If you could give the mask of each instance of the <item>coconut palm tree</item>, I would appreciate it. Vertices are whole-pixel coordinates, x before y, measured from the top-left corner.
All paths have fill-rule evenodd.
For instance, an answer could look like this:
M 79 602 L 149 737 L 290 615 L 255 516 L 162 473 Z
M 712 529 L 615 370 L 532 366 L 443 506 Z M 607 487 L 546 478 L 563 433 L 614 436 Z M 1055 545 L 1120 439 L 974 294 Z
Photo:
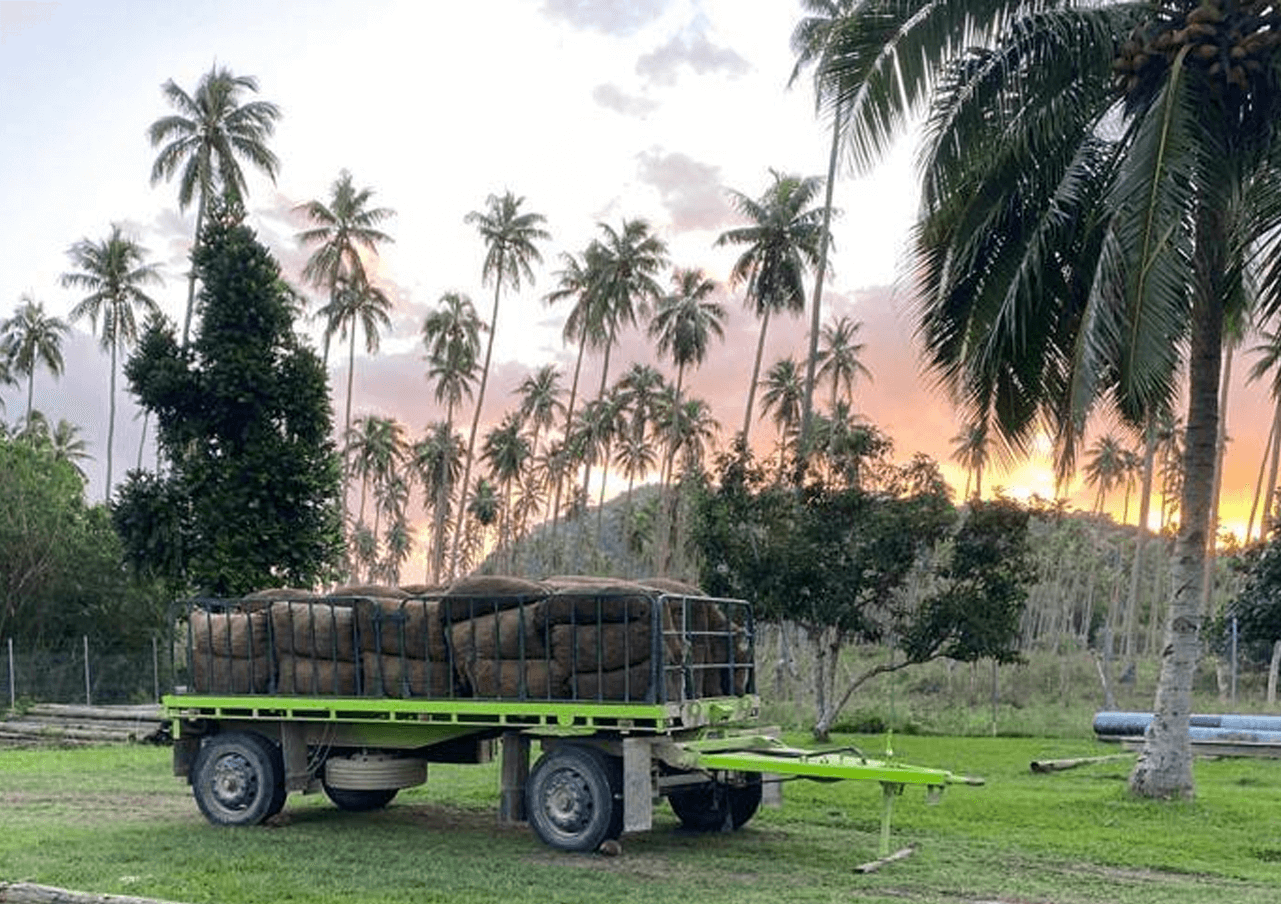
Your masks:
M 804 401 L 804 375 L 793 357 L 778 359 L 767 371 L 763 382 L 764 388 L 761 399 L 762 414 L 773 413 L 773 420 L 779 431 L 779 475 L 783 474 L 788 444 L 794 433 L 799 437 Z
M 1088 486 L 1094 487 L 1096 491 L 1093 511 L 1097 514 L 1102 513 L 1107 497 L 1113 489 L 1123 481 L 1127 467 L 1126 450 L 1112 433 L 1108 433 L 1098 438 L 1089 451 L 1085 466 L 1086 482 Z
M 55 460 L 64 461 L 72 465 L 83 481 L 88 479 L 80 462 L 93 459 L 87 450 L 87 443 L 80 435 L 80 427 L 64 419 L 60 419 L 48 433 L 48 438 Z
M 853 403 L 853 385 L 860 376 L 871 381 L 873 375 L 861 360 L 865 345 L 856 341 L 863 323 L 851 320 L 847 315 L 841 315 L 824 326 L 822 330 L 823 347 L 817 355 L 821 365 L 818 372 L 819 379 L 827 379 L 831 386 L 830 408 L 834 409 L 839 398 L 843 397 L 852 407 Z
M 982 495 L 982 483 L 984 470 L 989 459 L 988 430 L 984 422 L 972 422 L 965 425 L 961 432 L 950 439 L 955 448 L 951 457 L 967 471 L 965 499 L 979 499 Z M 971 495 L 971 476 L 973 480 L 974 495 Z
M 1149 797 L 1191 796 L 1194 792 L 1188 726 L 1192 677 L 1200 648 L 1201 598 L 1210 525 L 1225 319 L 1245 305 L 1247 273 L 1259 276 L 1259 317 L 1268 322 L 1281 310 L 1281 202 L 1275 163 L 1281 153 L 1281 14 L 1270 4 L 1188 0 L 1159 4 L 918 1 L 862 3 L 841 25 L 842 51 L 832 68 L 837 102 L 848 114 L 848 138 L 856 162 L 873 162 L 928 106 L 922 205 L 916 236 L 918 327 L 928 362 L 969 412 L 987 415 L 1014 448 L 1025 448 L 1045 423 L 1053 425 L 1062 472 L 1070 469 L 1092 405 L 1104 397 L 1127 423 L 1141 429 L 1147 416 L 1169 406 L 1186 379 L 1188 404 L 1179 533 L 1152 726 L 1130 778 L 1131 791 Z
M 410 465 L 423 487 L 424 502 L 432 512 L 433 523 L 432 554 L 429 558 L 426 579 L 436 584 L 442 581 L 448 509 L 452 489 L 461 473 L 464 450 L 462 439 L 453 429 L 449 421 L 443 420 L 428 424 L 423 438 L 415 442 L 410 449 Z
M 788 84 L 789 88 L 795 83 L 804 69 L 813 64 L 816 111 L 821 111 L 825 105 L 831 105 L 832 135 L 827 173 L 819 256 L 816 270 L 809 336 L 801 433 L 803 454 L 807 454 L 811 428 L 814 389 L 817 381 L 816 368 L 819 358 L 818 344 L 820 332 L 822 297 L 827 268 L 833 195 L 842 133 L 842 106 L 831 101 L 839 97 L 838 84 L 830 75 L 830 68 L 840 52 L 839 41 L 841 22 L 852 13 L 858 0 L 802 0 L 802 7 L 806 15 L 794 29 L 791 39 L 791 47 L 796 59 Z
M 499 544 L 510 556 L 512 537 L 512 521 L 514 505 L 513 487 L 521 476 L 532 455 L 532 449 L 529 439 L 523 434 L 522 421 L 518 413 L 513 412 L 506 415 L 499 425 L 489 431 L 482 445 L 481 458 L 489 465 L 489 472 L 496 484 L 503 502 L 500 513 Z
M 352 472 L 361 479 L 360 503 L 357 518 L 359 522 L 364 523 L 366 497 L 369 484 L 373 484 L 376 498 L 381 493 L 380 488 L 388 483 L 406 457 L 405 429 L 395 418 L 371 415 L 356 418 L 345 444 Z M 374 532 L 377 538 L 380 508 L 376 506 Z
M 517 390 L 520 400 L 518 411 L 524 427 L 530 430 L 530 451 L 537 452 L 540 441 L 546 430 L 556 423 L 565 410 L 565 404 L 561 400 L 565 391 L 560 385 L 560 372 L 554 364 L 547 364 L 523 380 Z
M 239 160 L 247 160 L 274 181 L 280 162 L 266 144 L 281 113 L 276 105 L 262 100 L 240 103 L 245 92 L 256 93 L 259 87 L 254 77 L 234 75 L 230 70 L 215 65 L 201 77 L 193 94 L 189 94 L 170 79 L 162 88 L 165 98 L 177 112 L 154 121 L 147 131 L 151 145 L 160 149 L 151 170 L 151 185 L 179 174 L 179 210 L 185 210 L 195 198 L 197 206 L 192 255 L 198 246 L 208 204 L 213 197 L 229 192 L 242 200 L 248 192 Z M 187 346 L 195 300 L 195 267 L 189 273 L 188 299 L 184 321 L 182 348 Z
M 380 345 L 380 329 L 390 326 L 391 299 L 381 289 L 368 283 L 362 271 L 349 278 L 341 280 L 334 297 L 318 313 L 326 319 L 325 342 L 335 335 L 349 341 L 346 395 L 343 438 L 351 436 L 351 407 L 354 378 L 354 356 L 357 326 L 364 331 L 366 352 L 376 354 Z M 346 484 L 344 481 L 343 496 L 343 518 L 346 518 Z
M 368 206 L 373 193 L 372 188 L 355 189 L 350 172 L 344 169 L 332 185 L 329 203 L 313 200 L 294 207 L 316 225 L 297 234 L 296 238 L 301 244 L 318 246 L 308 259 L 302 272 L 303 278 L 315 286 L 328 291 L 330 304 L 334 304 L 340 284 L 351 281 L 368 282 L 360 255 L 361 248 L 376 254 L 380 244 L 394 240 L 376 227 L 395 213 L 389 208 L 372 208 Z M 330 333 L 325 331 L 324 358 L 327 366 Z
M 0 323 L 0 349 L 8 360 L 10 372 L 28 378 L 26 418 L 30 424 L 33 411 L 34 373 L 42 363 L 56 378 L 64 371 L 64 362 L 61 348 L 63 337 L 69 332 L 69 325 L 60 318 L 46 314 L 42 303 L 35 300 L 32 296 L 24 294 L 14 315 Z
M 662 295 L 656 276 L 668 264 L 667 245 L 654 234 L 648 222 L 642 219 L 623 220 L 619 231 L 604 223 L 597 224 L 603 235 L 596 241 L 597 251 L 589 257 L 591 280 L 589 294 L 593 301 L 592 312 L 599 321 L 599 331 L 604 334 L 604 354 L 598 398 L 605 397 L 612 347 L 617 343 L 620 330 L 636 324 L 637 318 L 647 314 L 649 306 Z
M 1261 332 L 1262 342 L 1250 350 L 1259 355 L 1248 375 L 1249 383 L 1261 380 L 1271 375 L 1269 390 L 1274 402 L 1274 409 L 1269 439 L 1260 468 L 1259 484 L 1256 488 L 1249 519 L 1246 539 L 1248 540 L 1253 527 L 1255 515 L 1261 499 L 1263 503 L 1260 536 L 1267 536 L 1275 522 L 1274 507 L 1275 490 L 1277 485 L 1278 463 L 1281 458 L 1281 444 L 1277 440 L 1281 423 L 1281 329 Z M 1262 482 L 1265 467 L 1268 475 L 1266 482 Z
M 823 210 L 810 207 L 822 183 L 822 179 L 783 174 L 771 169 L 772 183 L 757 200 L 737 191 L 730 190 L 731 204 L 751 225 L 725 231 L 717 239 L 715 245 L 746 245 L 731 271 L 731 285 L 746 284 L 745 303 L 762 322 L 749 386 L 741 437 L 745 445 L 752 422 L 753 406 L 768 327 L 772 315 L 780 312 L 801 313 L 805 306 L 804 273 L 818 261 L 822 234 Z
M 142 290 L 144 286 L 162 282 L 155 264 L 143 263 L 147 251 L 124 234 L 118 225 L 113 224 L 107 238 L 96 242 L 83 238 L 67 251 L 76 270 L 62 274 L 61 285 L 90 292 L 71 310 L 70 319 L 74 322 L 88 316 L 96 333 L 101 320 L 100 346 L 110 352 L 109 403 L 109 421 L 106 455 L 105 498 L 110 498 L 112 488 L 117 365 L 120 354 L 129 350 L 137 342 L 138 328 L 136 309 L 150 317 L 160 315 L 159 305 Z
M 472 211 L 466 215 L 464 222 L 476 226 L 487 248 L 482 270 L 482 282 L 494 284 L 494 298 L 479 386 L 465 458 L 460 498 L 467 498 L 474 449 L 489 373 L 501 293 L 504 286 L 518 291 L 523 280 L 533 283 L 532 263 L 542 262 L 537 243 L 550 239 L 550 234 L 541 227 L 546 217 L 537 213 L 520 211 L 525 199 L 509 191 L 501 195 L 489 195 L 485 211 Z M 462 530 L 456 530 L 451 560 L 456 571 L 459 566 L 457 549 Z
M 434 491 L 431 572 L 433 581 L 441 581 L 444 563 L 446 526 L 453 486 L 459 475 L 453 466 L 458 463 L 446 451 L 448 438 L 454 436 L 454 411 L 465 398 L 471 398 L 479 364 L 480 334 L 485 328 L 468 296 L 457 292 L 446 292 L 441 298 L 437 308 L 426 316 L 422 330 L 422 339 L 427 350 L 428 378 L 434 385 L 434 398 L 446 405 L 446 417 L 432 442 L 435 453 L 432 458 L 438 470 L 430 478 L 420 469 L 425 485 L 430 485 Z

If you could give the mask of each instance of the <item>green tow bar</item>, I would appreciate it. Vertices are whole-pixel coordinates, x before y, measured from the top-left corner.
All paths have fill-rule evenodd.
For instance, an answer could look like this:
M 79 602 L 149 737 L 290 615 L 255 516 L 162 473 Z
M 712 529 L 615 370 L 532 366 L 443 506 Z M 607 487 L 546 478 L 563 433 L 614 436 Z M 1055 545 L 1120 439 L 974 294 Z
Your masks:
M 789 747 L 776 738 L 752 735 L 690 741 L 681 745 L 696 755 L 696 766 L 701 769 L 765 773 L 821 781 L 852 780 L 878 781 L 883 789 L 879 856 L 883 858 L 890 855 L 890 840 L 894 798 L 902 793 L 906 785 L 924 785 L 931 801 L 936 800 L 945 786 L 953 784 L 982 785 L 984 779 L 956 774 L 950 771 L 912 765 L 895 761 L 869 758 L 854 748 L 820 751 Z

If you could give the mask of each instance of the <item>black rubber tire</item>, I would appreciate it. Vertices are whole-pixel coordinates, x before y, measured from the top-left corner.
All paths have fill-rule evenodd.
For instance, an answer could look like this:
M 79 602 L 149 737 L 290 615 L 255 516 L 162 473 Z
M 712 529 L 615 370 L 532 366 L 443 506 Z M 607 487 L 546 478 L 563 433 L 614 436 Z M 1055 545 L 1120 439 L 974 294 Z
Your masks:
M 362 790 L 331 787 L 328 783 L 322 781 L 324 792 L 337 807 L 347 812 L 366 812 L 385 808 L 396 796 L 399 789 L 393 788 L 387 789 Z
M 760 805 L 762 797 L 761 775 L 752 772 L 744 785 L 732 785 L 716 782 L 674 787 L 667 793 L 670 806 L 685 828 L 702 832 L 740 829 L 754 816 Z
M 621 758 L 611 756 L 596 748 L 580 744 L 560 744 L 543 754 L 533 767 L 526 785 L 526 810 L 528 822 L 541 841 L 555 849 L 569 851 L 595 851 L 605 840 L 617 838 L 621 834 L 623 822 Z
M 211 823 L 218 825 L 245 826 L 258 824 L 280 812 L 284 804 L 286 793 L 283 759 L 279 747 L 266 738 L 255 733 L 234 731 L 216 734 L 204 740 L 193 764 L 191 775 L 193 794 L 200 810 Z

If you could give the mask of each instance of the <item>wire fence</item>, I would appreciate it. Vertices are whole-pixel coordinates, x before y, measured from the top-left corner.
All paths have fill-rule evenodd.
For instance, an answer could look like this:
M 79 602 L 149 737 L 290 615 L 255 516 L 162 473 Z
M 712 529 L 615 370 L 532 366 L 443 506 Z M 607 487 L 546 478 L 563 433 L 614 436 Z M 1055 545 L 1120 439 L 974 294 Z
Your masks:
M 81 703 L 92 705 L 149 703 L 158 701 L 162 690 L 166 690 L 172 670 L 168 644 L 156 636 L 146 647 L 122 649 L 85 636 L 71 643 L 35 648 L 24 646 L 7 637 L 0 652 L 4 665 L 0 672 L 0 706 L 14 707 L 19 703 Z

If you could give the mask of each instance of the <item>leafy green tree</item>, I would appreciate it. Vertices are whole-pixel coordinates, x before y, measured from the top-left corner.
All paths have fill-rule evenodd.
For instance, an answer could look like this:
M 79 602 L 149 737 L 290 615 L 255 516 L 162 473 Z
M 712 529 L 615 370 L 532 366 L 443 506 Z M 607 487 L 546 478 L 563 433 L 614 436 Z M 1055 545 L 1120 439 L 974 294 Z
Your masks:
M 879 641 L 890 635 L 904 637 L 912 615 L 902 603 L 902 591 L 912 570 L 952 524 L 954 513 L 941 478 L 902 492 L 870 492 L 854 486 L 808 484 L 801 491 L 768 479 L 745 448 L 737 455 L 722 456 L 717 486 L 701 499 L 694 538 L 703 558 L 702 585 L 712 595 L 755 599 L 765 619 L 786 619 L 801 625 L 816 652 L 814 735 L 823 740 L 839 710 L 835 695 L 836 661 L 849 640 Z
M 861 165 L 880 157 L 928 105 L 922 207 L 916 235 L 919 329 L 930 365 L 971 414 L 989 415 L 1015 448 L 1023 448 L 1049 422 L 1067 472 L 1093 405 L 1103 399 L 1137 430 L 1189 390 L 1179 530 L 1153 724 L 1129 782 L 1132 792 L 1149 797 L 1191 797 L 1195 789 L 1188 729 L 1193 673 L 1197 664 L 1218 436 L 1220 377 L 1227 317 L 1245 311 L 1250 276 L 1257 277 L 1259 318 L 1271 321 L 1281 306 L 1281 246 L 1273 240 L 1281 220 L 1276 163 L 1281 145 L 1281 19 L 1271 4 L 1206 2 L 1067 4 L 923 0 L 861 4 L 841 26 L 842 53 L 833 71 L 837 103 L 846 105 L 852 154 Z
M 120 566 L 123 552 L 105 507 L 85 505 L 83 479 L 70 460 L 60 459 L 47 433 L 38 432 L 23 439 L 0 437 L 0 634 L 36 645 L 58 642 L 89 633 L 111 637 L 113 642 L 134 646 L 160 627 L 163 611 L 136 586 L 130 584 Z
M 71 309 L 72 322 L 88 317 L 96 332 L 101 321 L 100 346 L 110 351 L 109 404 L 109 421 L 106 455 L 105 498 L 110 499 L 112 491 L 114 435 L 116 404 L 116 380 L 120 353 L 129 351 L 137 341 L 138 329 L 136 309 L 148 316 L 157 316 L 161 312 L 155 301 L 142 290 L 144 286 L 161 282 L 156 265 L 143 262 L 147 251 L 123 233 L 119 225 L 113 224 L 107 238 L 96 242 L 84 238 L 72 246 L 68 253 L 75 269 L 61 275 L 61 285 L 90 292 Z
M 27 378 L 27 402 L 26 417 L 30 423 L 33 410 L 34 373 L 41 362 L 55 377 L 63 373 L 64 363 L 61 348 L 63 338 L 69 330 L 68 324 L 60 318 L 46 314 L 43 304 L 28 295 L 22 295 L 19 307 L 13 316 L 0 323 L 0 348 L 7 359 L 9 371 Z
M 469 212 L 464 221 L 477 227 L 486 246 L 486 254 L 482 269 L 482 282 L 494 284 L 494 298 L 480 380 L 463 469 L 460 498 L 467 499 L 475 445 L 489 374 L 501 292 L 504 286 L 518 291 L 523 281 L 533 282 L 532 264 L 542 260 L 537 243 L 548 240 L 551 235 L 541 227 L 546 217 L 537 213 L 520 211 L 525 199 L 509 191 L 501 195 L 488 195 L 486 210 Z M 463 531 L 455 530 L 455 550 L 451 556 L 454 572 L 459 569 L 457 545 Z
M 171 79 L 161 87 L 166 99 L 177 112 L 154 121 L 147 132 L 152 147 L 160 147 L 151 172 L 151 185 L 179 174 L 179 210 L 185 210 L 195 197 L 197 206 L 187 304 L 182 336 L 182 348 L 187 348 L 196 297 L 195 288 L 198 268 L 193 265 L 210 202 L 227 193 L 242 201 L 248 192 L 239 159 L 246 159 L 274 181 L 280 162 L 266 144 L 281 113 L 277 105 L 261 100 L 240 103 L 244 92 L 256 93 L 259 87 L 254 77 L 234 75 L 229 69 L 215 65 L 201 77 L 193 94 L 188 94 Z
M 202 323 L 188 354 L 183 352 L 168 325 L 152 324 L 125 369 L 134 393 L 156 416 L 159 440 L 172 466 L 164 496 L 182 501 L 181 535 L 168 541 L 177 544 L 185 577 L 193 590 L 229 596 L 273 585 L 309 586 L 334 576 L 343 551 L 338 505 L 340 465 L 331 437 L 332 419 L 325 377 L 319 358 L 294 333 L 292 297 L 281 279 L 278 264 L 242 220 L 239 206 L 213 207 L 195 257 L 201 280 Z M 124 538 L 133 550 L 157 533 L 144 522 L 136 534 Z
M 729 192 L 733 206 L 751 224 L 726 231 L 717 238 L 716 245 L 746 245 L 731 269 L 731 285 L 746 285 L 745 302 L 762 323 L 749 386 L 742 435 L 744 443 L 751 429 L 753 408 L 768 326 L 772 315 L 783 312 L 801 313 L 805 306 L 804 273 L 818 261 L 823 230 L 823 211 L 810 207 L 822 183 L 822 179 L 783 174 L 770 170 L 773 182 L 757 200 L 736 191 Z

